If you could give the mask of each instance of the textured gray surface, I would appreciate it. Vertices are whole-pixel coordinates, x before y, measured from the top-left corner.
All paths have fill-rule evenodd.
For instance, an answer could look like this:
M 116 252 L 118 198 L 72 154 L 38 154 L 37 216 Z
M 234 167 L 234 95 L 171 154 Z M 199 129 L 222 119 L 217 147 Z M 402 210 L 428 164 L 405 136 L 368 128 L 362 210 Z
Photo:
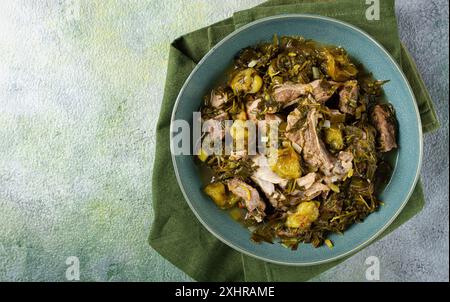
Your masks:
M 176 37 L 230 16 L 233 12 L 259 4 L 262 0 L 109 1 L 47 0 L 43 1 L 1 1 L 0 7 L 0 280 L 65 280 L 66 258 L 73 255 L 80 259 L 81 280 L 147 280 L 164 281 L 191 280 L 187 276 L 154 252 L 146 243 L 152 217 L 150 184 L 153 160 L 155 127 L 164 85 L 168 44 Z M 419 215 L 390 235 L 367 248 L 340 265 L 315 279 L 321 281 L 365 281 L 365 259 L 372 255 L 380 258 L 382 281 L 440 281 L 449 279 L 449 223 L 448 82 L 448 0 L 397 0 L 397 9 L 401 37 L 413 55 L 433 98 L 442 126 L 441 130 L 425 136 L 425 153 L 422 173 L 427 201 L 425 208 Z

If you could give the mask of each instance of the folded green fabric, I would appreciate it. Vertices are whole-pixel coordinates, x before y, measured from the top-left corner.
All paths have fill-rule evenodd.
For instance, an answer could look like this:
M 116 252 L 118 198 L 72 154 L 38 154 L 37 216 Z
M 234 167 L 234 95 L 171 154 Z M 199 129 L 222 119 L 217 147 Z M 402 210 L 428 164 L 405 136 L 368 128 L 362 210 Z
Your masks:
M 197 63 L 214 45 L 237 28 L 259 18 L 286 13 L 306 13 L 328 16 L 354 24 L 372 35 L 393 55 L 403 69 L 415 93 L 421 116 L 424 132 L 432 131 L 439 127 L 432 101 L 412 59 L 404 46 L 400 43 L 393 0 L 381 1 L 381 21 L 369 21 L 364 17 L 367 6 L 364 1 L 342 0 L 272 0 L 254 8 L 236 13 L 233 17 L 181 37 L 172 43 L 170 50 L 167 77 L 161 111 L 157 127 L 156 155 L 154 164 L 152 190 L 155 218 L 152 225 L 149 242 L 155 250 L 194 279 L 200 281 L 305 281 L 323 272 L 345 260 L 343 259 L 330 263 L 308 267 L 291 267 L 267 263 L 239 253 L 221 242 L 208 232 L 198 221 L 185 201 L 177 183 L 172 165 L 169 144 L 169 132 L 171 112 L 177 96 L 181 87 Z M 394 222 L 379 238 L 391 232 L 422 210 L 425 201 L 420 180 L 412 196 L 404 209 Z

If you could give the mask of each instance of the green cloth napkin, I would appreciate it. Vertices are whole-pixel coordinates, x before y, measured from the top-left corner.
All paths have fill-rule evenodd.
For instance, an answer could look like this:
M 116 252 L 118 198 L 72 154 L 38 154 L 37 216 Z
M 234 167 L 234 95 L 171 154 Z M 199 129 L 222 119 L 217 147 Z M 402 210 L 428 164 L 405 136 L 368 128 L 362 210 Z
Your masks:
M 415 93 L 421 116 L 424 132 L 432 131 L 439 127 L 431 99 L 412 59 L 405 47 L 401 44 L 398 33 L 394 5 L 394 0 L 380 1 L 381 21 L 368 21 L 365 17 L 366 6 L 365 1 L 343 0 L 271 0 L 251 9 L 235 13 L 233 17 L 181 37 L 171 44 L 164 96 L 157 128 L 156 154 L 153 173 L 153 204 L 155 216 L 150 233 L 149 243 L 156 251 L 194 279 L 200 281 L 305 281 L 344 261 L 344 259 L 325 264 L 307 267 L 291 267 L 267 263 L 242 254 L 224 244 L 208 232 L 198 221 L 185 201 L 177 183 L 172 164 L 169 143 L 169 132 L 171 112 L 180 89 L 188 76 L 204 55 L 219 41 L 239 27 L 260 18 L 279 14 L 294 13 L 305 13 L 323 15 L 346 21 L 359 27 L 381 42 L 399 63 L 406 75 Z M 404 209 L 394 222 L 379 238 L 391 232 L 422 210 L 425 201 L 420 180 L 412 196 Z

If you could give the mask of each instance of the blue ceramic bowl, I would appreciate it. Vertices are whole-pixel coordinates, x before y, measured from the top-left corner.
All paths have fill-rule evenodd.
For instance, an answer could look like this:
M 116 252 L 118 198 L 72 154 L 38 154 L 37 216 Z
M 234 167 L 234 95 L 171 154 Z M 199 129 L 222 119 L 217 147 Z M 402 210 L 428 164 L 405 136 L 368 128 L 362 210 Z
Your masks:
M 227 213 L 219 209 L 202 191 L 202 182 L 192 156 L 172 156 L 178 182 L 188 204 L 204 227 L 219 239 L 234 249 L 262 260 L 279 264 L 302 266 L 319 264 L 335 260 L 351 254 L 366 246 L 378 236 L 390 225 L 406 204 L 418 179 L 422 156 L 422 137 L 420 117 L 413 93 L 403 73 L 394 60 L 382 46 L 367 34 L 354 26 L 334 19 L 311 15 L 281 15 L 256 21 L 237 30 L 218 43 L 200 62 L 186 81 L 179 94 L 173 112 L 172 121 L 182 119 L 192 124 L 192 113 L 198 110 L 204 97 L 215 85 L 232 63 L 235 55 L 243 48 L 265 41 L 271 41 L 274 34 L 282 35 L 298 35 L 327 44 L 343 46 L 353 58 L 360 62 L 378 79 L 390 79 L 389 83 L 385 85 L 384 90 L 387 98 L 395 107 L 399 124 L 399 148 L 395 157 L 395 166 L 390 182 L 379 197 L 386 204 L 377 212 L 368 216 L 363 223 L 354 225 L 345 232 L 344 236 L 336 235 L 329 236 L 336 246 L 332 250 L 326 247 L 314 248 L 308 244 L 301 244 L 296 252 L 277 244 L 256 244 L 250 241 L 250 232 L 230 217 Z

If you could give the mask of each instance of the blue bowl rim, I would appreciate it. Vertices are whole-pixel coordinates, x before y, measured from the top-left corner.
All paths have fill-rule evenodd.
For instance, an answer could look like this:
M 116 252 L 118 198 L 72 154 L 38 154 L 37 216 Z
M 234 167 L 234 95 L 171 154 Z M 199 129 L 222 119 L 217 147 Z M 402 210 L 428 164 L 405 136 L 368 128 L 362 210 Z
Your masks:
M 260 256 L 245 250 L 235 245 L 231 242 L 223 238 L 208 226 L 197 212 L 191 202 L 189 197 L 186 193 L 182 182 L 179 173 L 175 155 L 171 154 L 172 161 L 177 181 L 179 186 L 186 201 L 194 214 L 203 226 L 218 239 L 235 250 L 244 254 L 266 262 L 288 266 L 296 266 L 300 267 L 317 265 L 332 262 L 353 254 L 368 246 L 390 226 L 401 212 L 410 198 L 418 181 L 422 164 L 423 154 L 423 135 L 421 119 L 415 96 L 409 83 L 401 68 L 392 56 L 382 45 L 366 32 L 349 23 L 332 18 L 319 15 L 309 14 L 282 14 L 273 16 L 262 18 L 247 24 L 235 30 L 224 38 L 208 51 L 206 55 L 200 60 L 184 83 L 177 97 L 171 116 L 170 129 L 172 129 L 173 122 L 182 96 L 188 84 L 199 68 L 208 58 L 212 53 L 229 39 L 242 31 L 248 29 L 257 24 L 273 20 L 302 18 L 317 19 L 346 26 L 352 30 L 356 31 L 367 38 L 383 51 L 401 76 L 412 99 L 415 112 L 418 124 L 419 140 L 419 160 L 417 164 L 413 183 L 409 189 L 408 193 L 397 211 L 382 228 L 360 245 L 348 251 L 321 261 L 309 262 L 288 262 L 278 261 Z M 169 135 L 171 150 L 173 142 L 171 131 Z

